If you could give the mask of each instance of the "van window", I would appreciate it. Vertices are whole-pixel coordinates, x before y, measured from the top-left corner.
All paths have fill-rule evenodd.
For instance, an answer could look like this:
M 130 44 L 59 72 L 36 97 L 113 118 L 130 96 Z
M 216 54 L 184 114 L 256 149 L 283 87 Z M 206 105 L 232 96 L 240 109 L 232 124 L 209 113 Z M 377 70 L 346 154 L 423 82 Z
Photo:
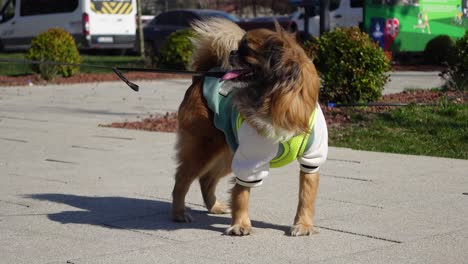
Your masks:
M 2 8 L 0 12 L 0 23 L 3 23 L 9 20 L 14 17 L 15 11 L 16 0 L 8 0 Z
M 364 0 L 351 0 L 351 3 L 350 4 L 352 8 L 360 8 L 364 6 Z
M 22 0 L 20 4 L 20 16 L 29 16 L 45 14 L 63 13 L 67 13 L 72 12 L 78 7 L 78 0 L 65 0 L 67 1 L 61 0 Z
M 330 11 L 334 11 L 334 10 L 338 9 L 338 8 L 340 5 L 340 0 L 330 0 L 330 1 L 329 5 L 330 3 L 329 9 Z
M 101 14 L 130 14 L 133 10 L 132 0 L 91 0 L 91 9 L 94 13 Z
M 180 15 L 179 12 L 170 12 L 166 13 L 163 13 L 159 15 L 155 18 L 151 24 L 154 25 L 175 25 L 179 19 Z
M 181 14 L 177 22 L 177 25 L 183 27 L 190 27 L 190 23 L 191 23 L 198 18 L 193 14 L 189 12 L 181 12 Z

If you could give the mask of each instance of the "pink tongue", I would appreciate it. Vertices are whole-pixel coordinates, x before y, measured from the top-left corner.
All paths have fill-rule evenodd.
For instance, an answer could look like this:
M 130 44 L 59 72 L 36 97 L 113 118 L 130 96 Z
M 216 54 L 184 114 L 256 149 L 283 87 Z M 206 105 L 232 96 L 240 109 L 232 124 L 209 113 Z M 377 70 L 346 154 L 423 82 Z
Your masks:
M 235 71 L 230 71 L 226 73 L 226 74 L 221 77 L 221 80 L 226 81 L 224 80 L 229 80 L 237 78 L 242 72 L 243 71 L 237 70 L 233 70 Z

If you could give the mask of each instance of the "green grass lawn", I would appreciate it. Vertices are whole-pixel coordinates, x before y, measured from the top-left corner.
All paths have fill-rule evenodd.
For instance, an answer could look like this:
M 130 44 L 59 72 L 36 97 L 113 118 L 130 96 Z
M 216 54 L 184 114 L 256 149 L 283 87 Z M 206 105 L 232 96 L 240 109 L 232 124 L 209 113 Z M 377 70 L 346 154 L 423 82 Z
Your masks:
M 464 159 L 468 159 L 468 105 L 458 105 L 450 103 L 441 103 L 436 106 L 414 106 L 403 107 L 386 113 L 378 114 L 370 118 L 361 116 L 353 118 L 359 121 L 344 128 L 330 128 L 330 141 L 333 146 L 350 148 L 362 150 L 397 153 L 455 158 Z
M 92 65 L 96 65 L 112 67 L 118 66 L 123 67 L 143 67 L 144 64 L 139 56 L 123 56 L 101 55 L 81 55 L 82 64 Z M 15 76 L 27 75 L 33 73 L 30 68 L 29 64 L 0 63 L 0 75 Z M 109 69 L 105 69 L 90 67 L 82 66 L 79 72 L 86 73 L 106 73 L 113 72 Z M 7 59 L 25 59 L 24 53 L 0 53 L 0 58 Z

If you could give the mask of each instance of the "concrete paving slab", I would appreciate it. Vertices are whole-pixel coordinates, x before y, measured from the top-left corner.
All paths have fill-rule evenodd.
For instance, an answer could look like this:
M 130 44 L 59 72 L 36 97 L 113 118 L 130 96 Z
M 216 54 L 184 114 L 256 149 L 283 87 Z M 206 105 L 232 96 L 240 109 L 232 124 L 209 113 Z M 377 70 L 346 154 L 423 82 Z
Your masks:
M 294 238 L 285 235 L 293 220 L 297 204 L 298 166 L 294 164 L 272 171 L 262 187 L 252 190 L 250 213 L 255 233 L 250 237 L 234 238 L 222 235 L 230 223 L 229 215 L 218 216 L 206 214 L 198 184 L 194 183 L 187 196 L 187 206 L 196 220 L 191 224 L 179 224 L 169 221 L 169 213 L 175 167 L 174 154 L 175 134 L 98 127 L 99 124 L 132 120 L 152 114 L 176 110 L 190 80 L 169 80 L 153 82 L 140 82 L 142 93 L 134 93 L 121 83 L 107 83 L 64 86 L 26 87 L 0 87 L 0 247 L 1 263 L 282 263 L 441 263 L 463 263 L 468 257 L 468 225 L 466 221 L 468 214 L 468 161 L 430 157 L 369 152 L 340 148 L 331 148 L 328 162 L 323 166 L 315 219 L 321 233 L 310 237 Z M 218 198 L 223 201 L 228 201 L 231 184 L 226 177 L 218 186 Z
M 468 251 L 468 244 L 466 240 L 468 236 L 468 229 L 463 229 L 445 234 L 432 236 L 422 239 L 408 242 L 387 247 L 375 250 L 371 250 L 347 255 L 343 257 L 329 259 L 324 261 L 317 262 L 315 263 L 324 264 L 331 263 L 335 264 L 374 263 L 378 264 L 421 263 L 466 263 L 466 255 Z

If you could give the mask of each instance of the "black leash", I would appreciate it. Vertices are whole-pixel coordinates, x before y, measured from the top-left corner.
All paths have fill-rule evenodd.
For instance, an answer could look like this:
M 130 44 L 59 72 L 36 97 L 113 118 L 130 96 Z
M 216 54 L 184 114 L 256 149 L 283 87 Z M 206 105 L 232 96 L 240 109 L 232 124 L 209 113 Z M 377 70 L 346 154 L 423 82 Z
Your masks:
M 107 69 L 111 70 L 124 82 L 134 91 L 139 91 L 139 86 L 126 78 L 121 71 L 134 72 L 149 72 L 156 73 L 175 74 L 197 76 L 206 76 L 210 77 L 221 78 L 226 72 L 214 71 L 199 71 L 177 70 L 160 69 L 148 68 L 124 67 L 113 67 L 101 65 L 85 64 L 78 64 L 61 62 L 47 61 L 32 60 L 20 59 L 6 59 L 0 58 L 0 63 L 30 64 L 38 64 L 49 65 L 62 66 L 85 67 Z

